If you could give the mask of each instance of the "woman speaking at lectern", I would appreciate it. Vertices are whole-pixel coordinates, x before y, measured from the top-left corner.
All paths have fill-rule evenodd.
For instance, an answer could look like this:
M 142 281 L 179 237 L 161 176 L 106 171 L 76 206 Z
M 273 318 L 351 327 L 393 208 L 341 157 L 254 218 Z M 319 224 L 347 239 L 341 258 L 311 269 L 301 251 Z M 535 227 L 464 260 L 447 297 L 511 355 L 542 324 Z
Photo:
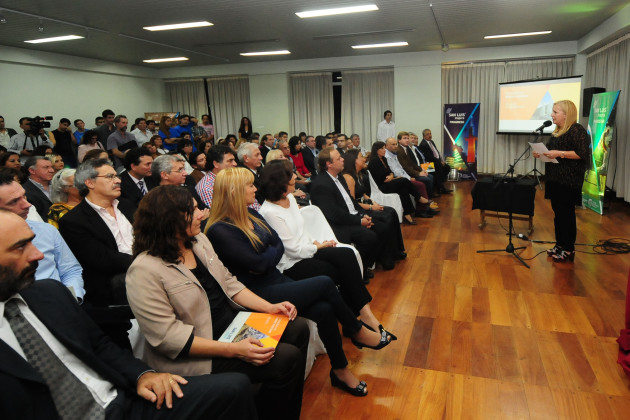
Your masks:
M 591 156 L 590 143 L 586 130 L 577 121 L 577 110 L 575 104 L 567 99 L 554 103 L 551 115 L 553 122 L 556 126 L 547 145 L 548 151 L 544 156 L 557 159 L 558 163 L 549 162 L 545 163 L 546 182 L 545 191 L 545 198 L 551 199 L 551 205 L 554 212 L 554 222 L 556 241 L 556 246 L 546 251 L 555 261 L 562 262 L 573 261 L 575 255 L 576 225 L 575 205 L 581 205 L 581 191 L 585 172 Z M 539 158 L 540 154 L 534 152 L 534 158 Z

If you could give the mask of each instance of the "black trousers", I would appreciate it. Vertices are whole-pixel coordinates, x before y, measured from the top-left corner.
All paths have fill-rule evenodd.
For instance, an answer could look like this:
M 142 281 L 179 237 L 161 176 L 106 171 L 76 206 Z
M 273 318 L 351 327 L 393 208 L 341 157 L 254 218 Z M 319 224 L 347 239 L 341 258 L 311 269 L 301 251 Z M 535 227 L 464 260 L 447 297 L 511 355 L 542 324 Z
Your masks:
M 389 182 L 384 183 L 378 188 L 384 193 L 395 193 L 399 195 L 403 209 L 403 213 L 406 215 L 413 215 L 415 212 L 415 208 L 410 196 L 414 196 L 416 202 L 420 199 L 420 195 L 413 187 L 410 181 L 404 178 L 396 178 Z
M 256 419 L 257 415 L 250 380 L 243 373 L 225 373 L 187 377 L 188 384 L 181 385 L 184 396 L 180 399 L 173 394 L 173 409 L 168 409 L 164 403 L 160 410 L 156 409 L 156 404 L 137 396 L 129 396 L 119 390 L 117 398 L 109 404 L 106 410 L 106 420 L 113 420 L 131 419 L 135 420 L 148 419 L 154 420 L 169 419 L 177 420 L 182 419 L 221 419 L 225 420 Z
M 373 299 L 363 283 L 360 268 L 353 250 L 346 247 L 335 247 L 333 248 L 323 248 L 317 251 L 315 255 L 311 258 L 301 260 L 295 264 L 289 269 L 284 271 L 284 274 L 295 280 L 301 280 L 315 276 L 329 276 L 339 287 L 339 291 L 343 299 L 356 316 L 363 307 Z
M 333 369 L 340 369 L 346 367 L 348 363 L 342 347 L 342 342 L 337 322 L 341 323 L 345 336 L 351 336 L 357 333 L 362 326 L 353 313 L 343 300 L 332 280 L 328 277 L 321 276 L 295 281 L 284 275 L 279 283 L 259 286 L 251 284 L 249 288 L 256 294 L 266 300 L 275 303 L 283 301 L 289 301 L 295 305 L 300 315 L 317 323 L 319 335 L 326 348 Z
M 379 237 L 379 241 L 382 246 L 376 260 L 384 265 L 392 265 L 399 259 L 401 254 L 405 248 L 399 221 L 398 215 L 394 209 L 390 207 L 384 206 L 384 211 L 368 211 L 367 213 L 372 219 L 374 225 L 371 229 L 375 230 Z
M 368 229 L 360 225 L 330 225 L 336 237 L 340 242 L 354 245 L 360 254 L 363 262 L 364 268 L 371 267 L 374 263 L 382 249 L 383 244 L 379 242 L 379 236 L 375 229 Z
M 556 240 L 556 244 L 566 251 L 574 251 L 577 232 L 575 208 L 576 203 L 575 200 L 576 192 L 568 188 L 555 187 L 550 195 L 551 205 L 554 212 L 554 224 Z
M 248 376 L 252 383 L 260 383 L 262 386 L 255 399 L 258 413 L 260 419 L 273 419 L 282 418 L 299 420 L 301 410 L 306 358 L 310 333 L 308 326 L 303 318 L 298 317 L 288 324 L 276 349 L 274 356 L 267 365 L 257 366 L 238 359 L 220 358 L 213 358 L 213 372 L 236 372 L 243 373 Z

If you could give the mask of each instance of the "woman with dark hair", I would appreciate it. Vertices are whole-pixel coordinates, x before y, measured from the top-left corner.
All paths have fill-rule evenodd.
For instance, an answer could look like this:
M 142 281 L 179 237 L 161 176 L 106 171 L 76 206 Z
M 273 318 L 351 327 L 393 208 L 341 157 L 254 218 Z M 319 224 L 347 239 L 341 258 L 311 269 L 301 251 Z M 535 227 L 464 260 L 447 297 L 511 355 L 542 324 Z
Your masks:
M 304 219 L 292 194 L 295 190 L 295 176 L 292 172 L 290 163 L 286 161 L 275 161 L 263 168 L 260 180 L 261 189 L 266 199 L 261 207 L 260 212 L 264 219 L 278 234 L 284 246 L 284 253 L 277 267 L 285 275 L 295 280 L 301 280 L 309 277 L 322 275 L 330 277 L 338 286 L 343 299 L 356 316 L 360 316 L 362 322 L 374 331 L 384 329 L 371 310 L 370 302 L 372 298 L 363 283 L 368 283 L 368 272 L 362 279 L 360 266 L 353 251 L 347 247 L 338 247 L 335 239 L 327 240 L 321 243 L 311 238 L 307 232 Z M 392 334 L 392 340 L 397 338 Z
M 155 146 L 157 154 L 160 155 L 168 154 L 168 151 L 164 149 L 162 137 L 158 135 L 153 135 L 149 141 L 149 144 L 151 144 Z
M 290 138 L 288 145 L 289 145 L 291 158 L 295 165 L 296 170 L 305 178 L 310 178 L 311 174 L 307 168 L 304 163 L 303 156 L 300 151 L 301 151 L 301 145 L 299 137 L 295 136 Z
M 584 174 L 591 162 L 591 146 L 587 131 L 577 121 L 578 115 L 576 105 L 571 100 L 562 100 L 554 103 L 551 116 L 553 121 L 556 126 L 547 145 L 549 151 L 544 155 L 548 158 L 557 159 L 558 163 L 545 162 L 546 177 L 545 190 L 545 198 L 550 199 L 552 208 L 554 212 L 554 224 L 556 240 L 555 246 L 547 251 L 548 256 L 552 257 L 553 261 L 562 262 L 573 261 L 575 256 L 575 244 L 577 233 L 575 206 L 582 203 L 581 191 L 584 180 Z M 534 153 L 534 158 L 540 158 L 540 154 Z
M 381 141 L 377 141 L 372 146 L 368 169 L 379 189 L 384 193 L 395 193 L 399 195 L 405 214 L 411 207 L 408 202 L 410 195 L 414 197 L 417 202 L 426 208 L 421 212 L 414 213 L 419 217 L 424 218 L 430 218 L 433 216 L 428 213 L 429 206 L 429 202 L 428 198 L 422 196 L 416 188 L 415 189 L 409 180 L 401 177 L 395 177 L 389 167 L 385 158 L 385 151 L 386 153 L 385 143 Z
M 196 185 L 205 175 L 206 173 L 207 155 L 201 151 L 191 152 L 190 157 L 190 164 L 194 170 L 189 174 L 194 180 Z
M 193 151 L 193 147 L 192 140 L 185 138 L 184 138 L 178 142 L 177 147 L 177 153 L 181 155 L 186 161 L 190 163 L 190 156 Z
M 53 148 L 49 146 L 44 144 L 45 145 L 40 145 L 33 149 L 32 156 L 47 156 L 45 155 L 53 154 Z
M 358 320 L 342 299 L 330 277 L 319 276 L 301 280 L 297 282 L 282 274 L 276 267 L 285 251 L 282 242 L 276 233 L 256 211 L 247 207 L 255 201 L 254 175 L 248 169 L 237 167 L 223 170 L 216 176 L 211 214 L 206 229 L 206 233 L 215 247 L 220 259 L 233 274 L 256 294 L 270 301 L 289 300 L 294 303 L 302 315 L 317 322 L 320 337 L 328 352 L 332 367 L 330 374 L 332 384 L 355 396 L 367 396 L 367 385 L 356 378 L 348 368 L 348 362 L 343 351 L 337 320 L 342 324 L 344 335 L 352 338 L 352 342 L 359 348 L 366 347 L 380 350 L 391 342 L 393 336 L 385 331 L 378 333 L 369 329 Z
M 143 197 L 135 214 L 133 254 L 135 259 L 127 271 L 126 284 L 128 301 L 145 338 L 144 360 L 155 370 L 193 376 L 211 373 L 238 372 L 248 375 L 251 381 L 262 385 L 256 399 L 259 417 L 263 419 L 282 418 L 299 420 L 302 400 L 303 380 L 309 332 L 306 322 L 297 316 L 295 305 L 286 301 L 273 304 L 261 298 L 248 289 L 231 274 L 219 259 L 207 237 L 201 233 L 200 225 L 203 215 L 188 190 L 175 186 L 158 186 Z M 260 341 L 252 337 L 236 342 L 225 343 L 217 341 L 239 311 L 245 310 L 287 315 L 290 321 L 276 348 L 263 347 Z
M 11 168 L 18 170 L 21 170 L 20 154 L 13 152 L 7 152 L 0 155 L 0 167 L 4 167 Z
M 163 115 L 160 120 L 158 134 L 161 138 L 163 142 L 163 148 L 168 152 L 175 151 L 177 147 L 177 143 L 179 138 L 172 136 L 170 130 L 171 128 L 172 118 L 167 115 Z
M 89 150 L 85 155 L 83 160 L 84 162 L 88 160 L 95 159 L 109 159 L 109 155 L 107 151 L 99 149 L 92 149 L 94 150 Z
M 78 162 L 82 163 L 84 159 L 87 152 L 91 150 L 104 150 L 103 146 L 98 140 L 98 133 L 93 130 L 88 130 L 83 134 L 81 143 L 78 148 Z
M 385 207 L 373 201 L 370 197 L 371 191 L 369 179 L 369 175 L 366 170 L 367 166 L 365 158 L 359 149 L 350 149 L 344 155 L 344 171 L 342 173 L 350 191 L 350 194 L 365 211 L 369 210 L 394 212 L 393 216 L 397 219 L 397 215 L 394 209 L 390 207 Z M 403 220 L 410 225 L 415 225 L 417 224 L 413 219 L 415 208 L 408 194 L 404 202 L 401 200 L 403 207 Z
M 248 139 L 250 138 L 253 132 L 252 125 L 250 119 L 247 117 L 242 117 L 238 131 L 239 138 Z
M 213 144 L 213 142 L 209 140 L 205 140 L 201 142 L 200 143 L 198 149 L 207 155 L 209 151 Z

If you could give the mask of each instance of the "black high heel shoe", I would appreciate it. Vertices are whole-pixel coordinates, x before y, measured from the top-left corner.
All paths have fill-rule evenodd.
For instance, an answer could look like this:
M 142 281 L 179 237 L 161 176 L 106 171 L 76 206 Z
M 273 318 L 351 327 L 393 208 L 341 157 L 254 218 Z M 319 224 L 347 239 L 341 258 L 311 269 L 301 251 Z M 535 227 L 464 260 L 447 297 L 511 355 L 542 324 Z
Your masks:
M 360 342 L 353 337 L 350 338 L 352 342 L 358 349 L 362 349 L 364 347 L 369 348 L 375 350 L 379 350 L 385 347 L 390 344 L 393 340 L 392 335 L 388 332 L 382 328 L 381 333 L 381 338 L 379 343 L 375 346 L 371 346 Z M 369 329 L 373 331 L 370 327 Z
M 386 330 L 385 329 L 382 324 L 379 324 L 379 332 L 382 334 L 384 330 L 391 338 L 392 339 L 389 341 L 393 341 L 397 340 L 397 336 L 396 336 L 392 333 Z M 361 320 L 360 321 L 367 329 L 371 331 L 376 332 L 373 328 Z
M 570 262 L 574 261 L 575 253 L 575 251 L 568 251 L 560 249 L 556 254 L 552 255 L 553 261 L 558 262 Z
M 367 389 L 367 385 L 364 381 L 360 381 L 356 388 L 352 388 L 336 376 L 336 375 L 331 368 L 330 373 L 330 377 L 332 386 L 336 387 L 354 396 L 361 397 L 366 396 L 368 392 Z

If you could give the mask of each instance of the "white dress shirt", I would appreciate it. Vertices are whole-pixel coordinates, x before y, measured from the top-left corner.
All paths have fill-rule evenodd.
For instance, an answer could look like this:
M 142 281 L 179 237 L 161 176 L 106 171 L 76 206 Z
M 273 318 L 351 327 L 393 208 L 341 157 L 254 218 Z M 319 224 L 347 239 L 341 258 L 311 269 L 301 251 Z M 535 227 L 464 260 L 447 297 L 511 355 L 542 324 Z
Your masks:
M 118 200 L 115 199 L 112 204 L 115 212 L 115 217 L 111 216 L 107 210 L 103 207 L 96 205 L 86 198 L 86 202 L 93 208 L 109 228 L 115 239 L 117 246 L 119 252 L 132 255 L 133 233 L 133 229 L 131 224 L 124 214 L 118 209 Z
M 396 136 L 395 127 L 395 123 L 391 120 L 388 124 L 386 120 L 382 120 L 378 125 L 377 134 L 377 140 L 381 141 L 386 142 L 387 138 L 395 138 Z
M 115 399 L 117 392 L 113 384 L 100 377 L 96 372 L 86 365 L 72 353 L 60 342 L 56 338 L 44 325 L 30 309 L 24 300 L 18 293 L 8 299 L 17 299 L 18 307 L 23 316 L 33 327 L 60 360 L 88 389 L 97 403 L 103 407 L 105 407 Z M 0 301 L 0 312 L 4 315 L 0 319 L 0 340 L 3 341 L 27 361 L 27 359 L 7 319 L 4 314 L 5 307 L 5 301 Z
M 338 179 L 338 177 L 336 177 L 332 176 L 329 172 L 327 172 L 328 174 L 333 180 L 335 184 L 341 193 L 348 208 L 349 212 L 353 215 L 358 214 L 358 212 L 355 207 L 354 202 L 345 189 Z

